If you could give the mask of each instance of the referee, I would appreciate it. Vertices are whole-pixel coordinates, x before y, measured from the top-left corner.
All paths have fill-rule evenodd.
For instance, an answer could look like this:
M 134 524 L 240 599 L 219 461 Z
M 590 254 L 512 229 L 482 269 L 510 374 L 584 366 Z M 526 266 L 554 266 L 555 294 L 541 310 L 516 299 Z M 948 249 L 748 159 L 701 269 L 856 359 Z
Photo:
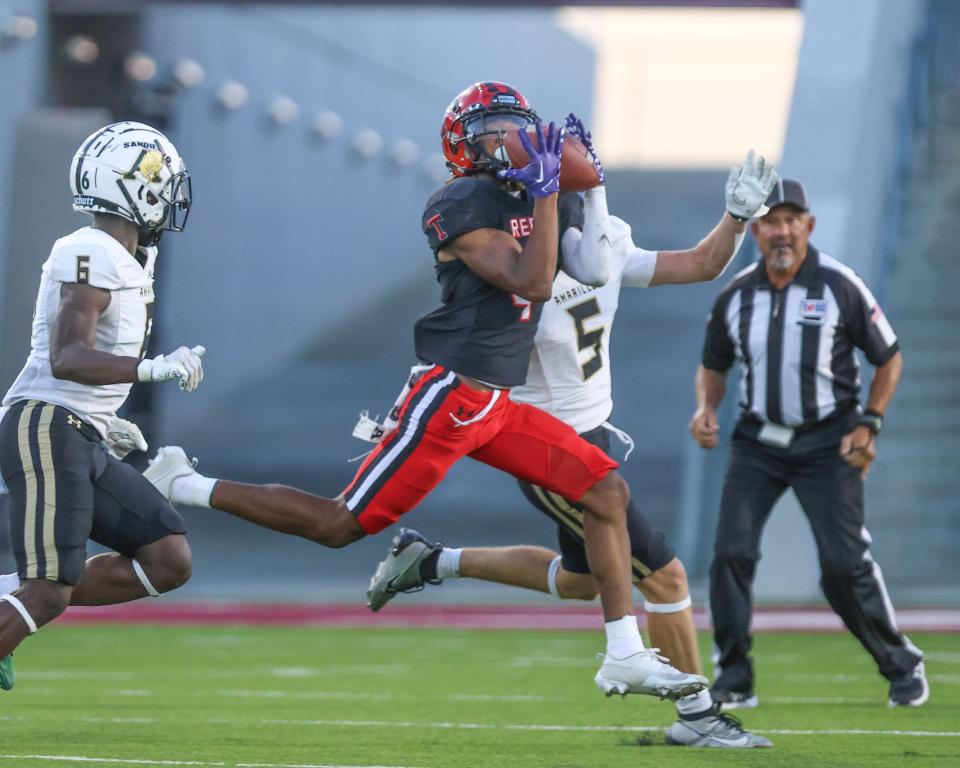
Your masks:
M 833 609 L 876 661 L 881 674 L 890 681 L 889 706 L 920 706 L 930 697 L 921 653 L 898 629 L 880 569 L 869 553 L 870 537 L 864 524 L 863 489 L 883 423 L 883 414 L 899 382 L 903 362 L 897 338 L 869 289 L 855 272 L 808 243 L 815 225 L 801 181 L 780 180 L 766 202 L 769 211 L 750 226 L 763 258 L 739 273 L 718 296 L 709 319 L 702 359 L 696 377 L 697 408 L 689 428 L 701 448 L 714 448 L 718 443 L 717 411 L 726 391 L 726 373 L 736 360 L 740 365 L 740 417 L 733 433 L 731 456 L 725 479 L 710 576 L 710 603 L 719 663 L 711 694 L 726 709 L 756 706 L 750 632 L 753 581 L 762 530 L 776 500 L 792 487 L 811 524 L 819 554 L 822 590 Z M 854 348 L 860 348 L 875 368 L 865 411 L 859 409 L 859 367 Z

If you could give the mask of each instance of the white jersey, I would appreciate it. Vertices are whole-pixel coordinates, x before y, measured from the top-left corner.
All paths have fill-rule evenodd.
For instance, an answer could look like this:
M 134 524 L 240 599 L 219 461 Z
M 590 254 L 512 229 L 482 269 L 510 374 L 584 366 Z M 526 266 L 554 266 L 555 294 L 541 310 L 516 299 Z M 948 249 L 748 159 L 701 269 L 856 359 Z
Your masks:
M 528 403 L 548 412 L 581 433 L 594 429 L 607 420 L 612 410 L 611 376 L 609 346 L 613 320 L 618 308 L 621 286 L 647 287 L 652 279 L 656 263 L 656 253 L 637 248 L 632 241 L 630 226 L 617 217 L 609 216 L 609 229 L 612 240 L 611 274 L 606 284 L 600 287 L 585 286 L 561 271 L 554 280 L 552 297 L 544 306 L 531 357 L 526 383 L 511 390 L 511 397 L 518 402 Z
M 53 377 L 50 362 L 50 330 L 60 303 L 61 286 L 65 283 L 82 283 L 111 291 L 110 303 L 98 319 L 94 349 L 119 356 L 143 357 L 151 329 L 153 313 L 153 274 L 157 248 L 145 249 L 147 257 L 144 267 L 116 240 L 102 231 L 86 227 L 56 241 L 43 267 L 32 327 L 31 352 L 23 369 L 3 399 L 3 405 L 8 406 L 20 401 L 34 399 L 62 406 L 93 424 L 105 436 L 106 422 L 126 400 L 132 384 L 88 385 Z

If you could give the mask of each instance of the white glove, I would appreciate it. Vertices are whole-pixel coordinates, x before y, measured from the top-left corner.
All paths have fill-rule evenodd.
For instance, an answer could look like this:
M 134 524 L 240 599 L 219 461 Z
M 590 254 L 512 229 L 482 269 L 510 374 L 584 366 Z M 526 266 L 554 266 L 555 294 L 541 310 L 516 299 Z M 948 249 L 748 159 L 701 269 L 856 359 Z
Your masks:
M 138 426 L 134 423 L 112 415 L 107 423 L 106 428 L 106 436 L 102 443 L 114 457 L 121 460 L 133 450 L 145 451 L 149 448 L 147 442 Z
M 181 389 L 189 392 L 195 390 L 203 379 L 203 374 L 201 358 L 206 351 L 204 347 L 199 345 L 192 348 L 180 347 L 168 355 L 160 355 L 154 358 L 141 361 L 137 370 L 138 380 L 142 382 L 157 382 L 177 379 Z
M 770 209 L 764 205 L 779 177 L 774 165 L 765 161 L 763 156 L 756 157 L 752 148 L 747 154 L 743 167 L 732 166 L 725 189 L 726 210 L 735 218 L 742 221 L 764 216 Z

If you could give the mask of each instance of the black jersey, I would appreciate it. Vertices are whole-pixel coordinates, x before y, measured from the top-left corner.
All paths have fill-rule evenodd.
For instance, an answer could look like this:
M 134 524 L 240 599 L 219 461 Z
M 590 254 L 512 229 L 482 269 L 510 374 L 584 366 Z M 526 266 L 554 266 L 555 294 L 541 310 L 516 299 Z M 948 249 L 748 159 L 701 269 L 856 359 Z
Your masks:
M 415 346 L 417 357 L 425 362 L 441 364 L 452 370 L 499 387 L 517 386 L 524 383 L 542 305 L 506 292 L 482 279 L 460 260 L 445 262 L 437 260 L 435 266 L 441 289 L 442 306 L 419 319 L 415 326 Z M 523 246 L 533 230 L 533 200 L 524 195 L 514 196 L 489 175 L 455 178 L 431 196 L 423 213 L 422 226 L 434 255 L 458 237 L 476 229 L 493 228 L 508 232 Z M 559 196 L 558 206 L 560 235 L 570 227 L 583 227 L 582 199 L 576 193 Z

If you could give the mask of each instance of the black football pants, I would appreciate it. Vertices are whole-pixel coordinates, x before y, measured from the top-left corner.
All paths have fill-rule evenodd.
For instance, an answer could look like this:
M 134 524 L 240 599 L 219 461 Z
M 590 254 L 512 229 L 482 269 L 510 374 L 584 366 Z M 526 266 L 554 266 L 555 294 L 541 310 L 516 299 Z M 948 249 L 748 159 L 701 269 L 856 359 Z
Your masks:
M 752 590 L 761 533 L 774 504 L 789 486 L 793 489 L 811 525 L 818 550 L 821 573 L 821 586 L 828 603 L 877 662 L 881 674 L 890 680 L 911 671 L 923 656 L 895 626 L 892 609 L 880 571 L 868 552 L 870 538 L 864 526 L 863 483 L 857 469 L 847 464 L 839 454 L 839 441 L 798 455 L 795 450 L 768 446 L 748 438 L 735 436 L 723 491 L 710 576 L 710 604 L 720 673 L 714 686 L 743 693 L 752 690 L 754 681 L 749 628 L 752 610 Z

